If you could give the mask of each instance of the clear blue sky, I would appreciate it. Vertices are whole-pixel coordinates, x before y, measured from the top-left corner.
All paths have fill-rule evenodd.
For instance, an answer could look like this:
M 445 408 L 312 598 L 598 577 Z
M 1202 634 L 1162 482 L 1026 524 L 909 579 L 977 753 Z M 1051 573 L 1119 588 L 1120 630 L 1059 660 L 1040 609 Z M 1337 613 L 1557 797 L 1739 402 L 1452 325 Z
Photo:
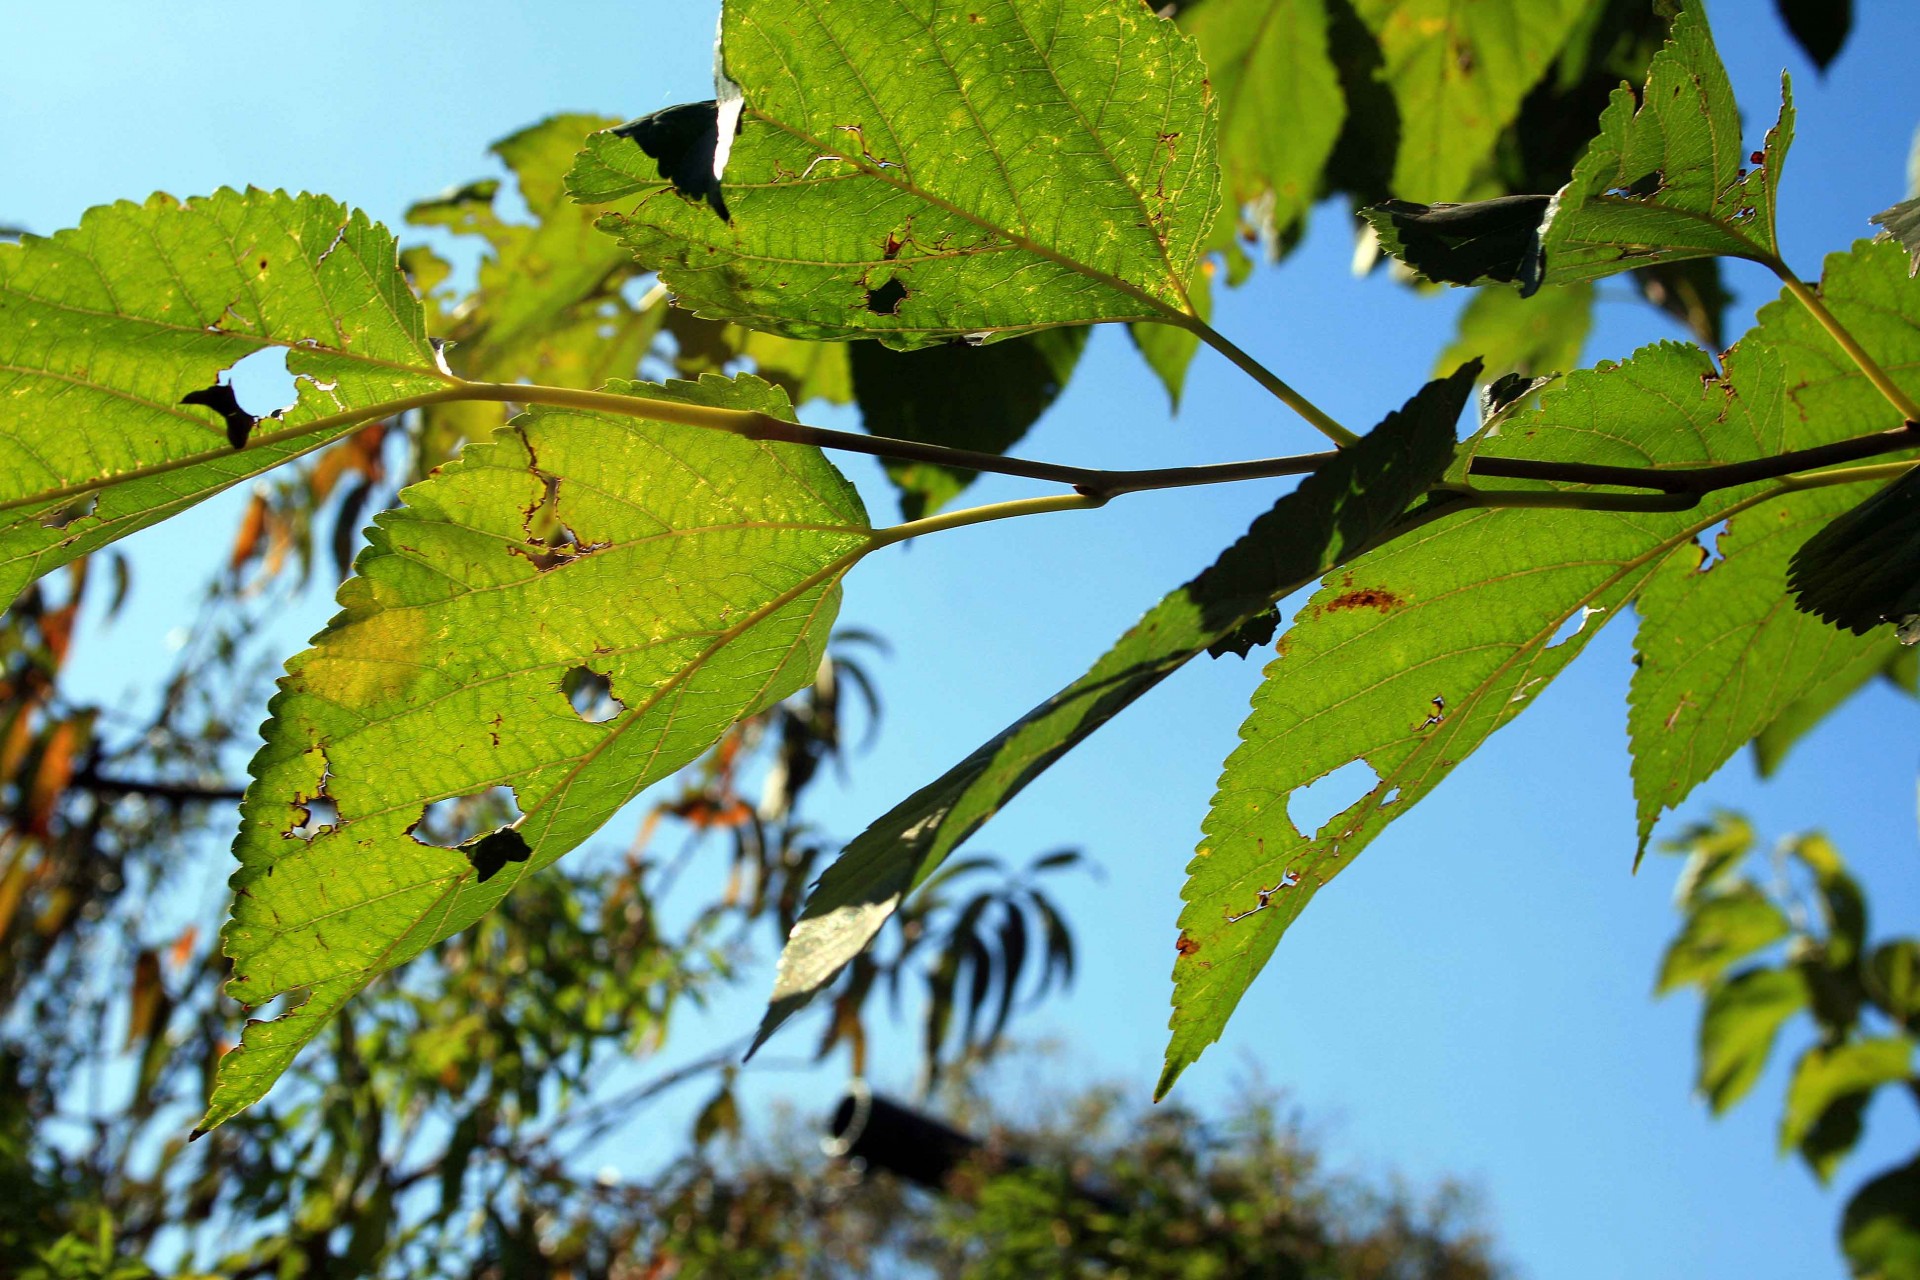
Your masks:
M 1631 622 L 1613 624 L 1574 669 L 1319 897 L 1180 1095 L 1199 1106 L 1222 1102 L 1255 1070 L 1306 1108 L 1344 1167 L 1475 1180 L 1508 1257 L 1534 1277 L 1839 1276 L 1831 1232 L 1846 1190 L 1920 1140 L 1913 1108 L 1885 1098 L 1871 1115 L 1870 1138 L 1829 1193 L 1772 1147 L 1783 1072 L 1776 1068 L 1737 1113 L 1716 1123 L 1689 1097 L 1696 1009 L 1692 997 L 1650 1000 L 1651 972 L 1671 928 L 1672 863 L 1654 859 L 1636 878 L 1624 728 Z M 0 220 L 51 232 L 97 202 L 250 183 L 334 193 L 396 227 L 408 202 L 486 172 L 489 141 L 561 108 L 631 115 L 708 94 L 713 4 L 337 2 L 324 7 L 69 1 L 11 6 L 0 54 Z M 878 557 L 850 580 L 843 619 L 890 637 L 885 737 L 844 789 L 818 796 L 818 819 L 846 836 L 1072 677 L 1164 590 L 1209 561 L 1277 491 L 1252 485 L 1231 492 L 1136 497 L 1099 511 L 964 530 Z M 1193 665 L 1058 766 L 981 835 L 977 845 L 1019 858 L 1066 843 L 1085 847 L 1107 870 L 1071 895 L 1084 973 L 1074 995 L 1028 1026 L 1066 1041 L 1060 1074 L 1117 1078 L 1145 1096 L 1160 1065 L 1178 888 L 1218 771 L 1260 667 L 1230 659 Z M 1708 6 L 1756 142 L 1790 68 L 1801 113 L 1780 215 L 1788 258 L 1807 276 L 1905 190 L 1908 148 L 1920 111 L 1910 52 L 1920 45 L 1920 10 L 1894 0 L 1864 0 L 1853 40 L 1825 83 L 1785 40 L 1766 5 L 1718 0 Z M 1352 281 L 1345 214 L 1327 207 L 1292 260 L 1220 300 L 1217 325 L 1345 421 L 1370 422 L 1412 392 L 1447 339 L 1462 294 L 1420 298 L 1382 278 Z M 1920 927 L 1914 789 L 1919 711 L 1878 689 L 1832 718 L 1766 786 L 1740 756 L 1684 812 L 1743 807 L 1768 834 L 1819 825 L 1834 835 L 1868 884 L 1881 933 Z M 1201 355 L 1177 420 L 1120 331 L 1100 330 L 1066 397 L 1022 447 L 1031 456 L 1098 465 L 1174 465 L 1314 447 L 1314 437 L 1215 357 Z M 113 697 L 169 662 L 162 638 L 221 549 L 184 524 L 137 537 L 139 596 L 113 632 L 83 638 L 76 675 L 94 696 Z M 1676 333 L 1615 283 L 1605 287 L 1589 361 Z M 286 615 L 288 653 L 331 612 L 319 594 Z M 832 1069 L 775 1085 L 814 1106 L 838 1085 Z M 844 462 L 878 516 L 893 507 L 876 467 Z M 1735 270 L 1738 322 L 1774 293 L 1763 278 Z M 885 1042 L 876 1077 L 906 1079 L 911 1047 L 898 1035 Z M 715 1014 L 714 1040 L 738 1033 L 756 1013 L 744 997 Z M 996 480 L 975 491 L 981 501 L 1032 491 Z M 218 545 L 231 531 L 232 495 L 209 526 Z

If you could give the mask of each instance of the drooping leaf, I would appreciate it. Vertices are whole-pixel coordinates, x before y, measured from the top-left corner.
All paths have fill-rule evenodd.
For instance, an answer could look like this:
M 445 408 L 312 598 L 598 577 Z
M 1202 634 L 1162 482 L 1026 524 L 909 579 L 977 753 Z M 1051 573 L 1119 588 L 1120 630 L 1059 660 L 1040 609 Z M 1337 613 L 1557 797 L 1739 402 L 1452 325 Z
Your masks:
M 894 351 L 875 343 L 853 344 L 849 349 L 853 385 L 866 429 L 875 435 L 991 453 L 1004 453 L 1021 438 L 1064 388 L 1086 343 L 1086 328 L 1053 329 L 982 347 L 955 344 L 909 352 Z M 901 514 L 909 520 L 932 514 L 972 482 L 975 472 L 934 464 L 888 460 L 885 469 L 901 494 Z
M 1622 84 L 1601 117 L 1600 132 L 1555 200 L 1542 229 L 1548 281 L 1558 283 L 1593 279 L 1636 267 L 1694 257 L 1721 255 L 1765 261 L 1777 254 L 1775 203 L 1782 167 L 1792 140 L 1794 117 L 1790 89 L 1783 76 L 1781 111 L 1761 150 L 1750 156 L 1742 138 L 1739 110 L 1700 5 L 1689 2 L 1675 18 L 1668 43 L 1654 58 L 1640 96 Z
M 721 128 L 724 217 L 621 130 L 596 134 L 568 180 L 576 200 L 611 207 L 600 222 L 698 313 L 806 338 L 878 337 L 906 349 L 972 333 L 1006 333 L 1070 323 L 1163 319 L 1193 314 L 1185 291 L 1218 205 L 1214 110 L 1203 67 L 1189 39 L 1136 0 L 1098 0 L 1068 7 L 1053 0 L 1004 0 L 929 9 L 863 0 L 821 5 L 792 0 L 728 0 L 721 19 L 720 68 L 743 96 L 737 137 Z
M 1889 622 L 1895 625 L 1902 643 L 1920 642 L 1920 475 L 1910 471 L 1850 509 L 1842 510 L 1793 553 L 1789 582 L 1797 607 L 1859 637 Z
M 353 410 L 445 390 L 453 381 L 437 369 L 419 306 L 398 269 L 393 237 L 358 212 L 327 198 L 226 190 L 184 203 L 166 196 L 92 209 L 74 229 L 0 246 L 0 606 L 8 605 L 29 582 L 53 568 L 185 509 L 218 491 L 354 430 Z M 300 390 L 296 404 L 241 433 L 245 449 L 229 443 L 229 416 L 205 405 L 234 363 L 266 347 L 281 347 Z
M 1858 1107 L 1879 1086 L 1904 1080 L 1910 1076 L 1914 1042 L 1903 1036 L 1892 1036 L 1855 1040 L 1832 1046 L 1814 1046 L 1798 1062 L 1788 1092 L 1780 1130 L 1781 1153 L 1802 1149 L 1823 1181 L 1853 1143 L 1821 1142 L 1816 1152 L 1805 1150 L 1810 1140 L 1818 1138 L 1817 1127 L 1833 1108 Z
M 1187 372 L 1200 344 L 1199 337 L 1190 330 L 1170 325 L 1148 322 L 1135 322 L 1127 327 L 1137 350 L 1167 391 L 1171 410 L 1178 412 Z M 1188 297 L 1196 315 L 1203 320 L 1210 320 L 1212 308 L 1212 259 L 1203 259 L 1189 281 Z
M 1726 513 L 1717 497 L 1688 512 L 1481 509 L 1455 515 L 1363 556 L 1329 579 L 1282 637 L 1214 799 L 1185 889 L 1170 1045 L 1161 1092 L 1213 1041 L 1292 921 L 1325 884 L 1491 734 L 1518 714 L 1636 594 L 1660 562 Z M 1663 342 L 1623 362 L 1574 373 L 1475 443 L 1481 455 L 1670 468 L 1769 455 L 1780 447 L 1779 390 L 1752 403 L 1695 348 Z M 1378 780 L 1316 832 L 1299 830 L 1287 812 L 1293 792 L 1358 759 Z
M 1890 632 L 1874 636 L 1847 664 L 1832 671 L 1815 693 L 1788 704 L 1753 740 L 1754 761 L 1761 778 L 1772 777 L 1793 747 L 1842 703 L 1879 676 L 1899 686 L 1897 674 L 1912 651 L 1902 646 Z
M 1325 0 L 1204 0 L 1180 10 L 1179 25 L 1196 39 L 1219 105 L 1220 157 L 1228 201 L 1251 212 L 1253 226 L 1269 240 L 1289 230 L 1310 208 L 1347 111 L 1329 48 Z
M 759 1043 L 824 987 L 875 935 L 906 894 L 927 879 L 954 849 L 1059 757 L 1193 657 L 1272 608 L 1275 602 L 1356 553 L 1389 526 L 1443 472 L 1453 452 L 1454 426 L 1478 370 L 1469 365 L 1445 380 L 1433 382 L 1356 445 L 1347 448 L 1268 511 L 1206 571 L 1162 600 L 1083 676 L 886 814 L 848 845 L 814 890 L 780 957 L 772 1001 L 755 1043 Z
M 1821 71 L 1825 71 L 1843 48 L 1852 27 L 1852 0 L 1774 0 L 1779 15 L 1803 50 Z
M 1384 79 L 1393 91 L 1400 119 L 1400 141 L 1392 182 L 1396 194 L 1421 201 L 1454 201 L 1466 197 L 1502 130 L 1513 121 L 1528 90 L 1544 75 L 1572 31 L 1584 6 L 1577 0 L 1491 0 L 1461 5 L 1448 0 L 1354 0 L 1355 10 L 1379 40 L 1384 60 Z
M 1761 891 L 1745 883 L 1697 901 L 1664 955 L 1655 993 L 1665 993 L 1683 985 L 1712 983 L 1734 964 L 1782 939 L 1792 931 L 1786 916 Z
M 1710 987 L 1700 1021 L 1697 1087 L 1715 1114 L 1724 1112 L 1748 1093 L 1764 1069 L 1781 1026 L 1808 1005 L 1806 978 L 1798 969 L 1755 968 Z
M 224 936 L 234 997 L 255 1007 L 286 993 L 306 994 L 277 1020 L 249 1025 L 240 1048 L 223 1060 L 203 1128 L 218 1124 L 258 1098 L 334 1013 L 371 980 L 477 920 L 517 883 L 581 842 L 643 787 L 694 759 L 733 723 L 813 679 L 839 599 L 838 579 L 871 543 L 857 495 L 817 451 L 651 421 L 541 407 L 405 492 L 405 506 L 378 518 L 334 620 L 282 679 L 242 811 L 233 915 Z M 434 803 L 508 789 L 520 818 L 450 849 L 423 843 L 418 833 Z M 786 397 L 761 381 L 710 378 L 698 384 L 615 384 L 614 391 L 788 415 Z M 605 678 L 620 709 L 610 720 L 587 720 L 565 697 L 567 677 L 582 667 Z M 325 826 L 310 823 L 313 803 L 324 797 L 338 816 Z
M 1920 1158 L 1876 1176 L 1859 1189 L 1847 1204 L 1840 1229 L 1841 1245 L 1855 1275 L 1874 1280 L 1917 1280 L 1920 1276 Z
M 1592 322 L 1593 286 L 1582 284 L 1544 290 L 1529 298 L 1507 290 L 1482 290 L 1474 296 L 1460 316 L 1456 338 L 1438 360 L 1438 367 L 1449 368 L 1468 358 L 1481 357 L 1488 383 L 1510 373 L 1530 378 L 1568 371 L 1578 366 L 1580 354 Z

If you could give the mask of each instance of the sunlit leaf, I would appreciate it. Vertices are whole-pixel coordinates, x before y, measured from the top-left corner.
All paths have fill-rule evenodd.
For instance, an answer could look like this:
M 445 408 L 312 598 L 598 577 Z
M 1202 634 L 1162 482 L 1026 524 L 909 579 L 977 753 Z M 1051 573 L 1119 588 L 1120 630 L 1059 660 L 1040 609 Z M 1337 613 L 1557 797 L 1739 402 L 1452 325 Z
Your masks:
M 1894 1036 L 1856 1040 L 1836 1045 L 1811 1047 L 1800 1060 L 1790 1083 L 1780 1131 L 1780 1148 L 1783 1153 L 1801 1148 L 1817 1135 L 1816 1128 L 1831 1109 L 1859 1103 L 1879 1086 L 1904 1080 L 1910 1075 L 1914 1043 L 1905 1037 Z M 1824 1180 L 1851 1143 L 1823 1143 L 1818 1153 L 1807 1152 L 1810 1162 Z
M 811 681 L 819 665 L 846 568 L 871 544 L 857 495 L 817 451 L 656 422 L 542 407 L 405 492 L 405 506 L 380 517 L 341 597 L 343 609 L 309 650 L 289 662 L 242 809 L 233 915 L 224 936 L 234 997 L 255 1007 L 287 992 L 306 996 L 275 1021 L 253 1024 L 222 1066 L 203 1127 L 212 1127 L 257 1099 L 336 1010 L 374 978 L 477 920 L 522 879 L 584 840 L 643 787 L 694 759 L 734 722 Z M 509 796 L 519 819 L 446 848 L 424 843 L 431 806 L 464 797 Z M 788 416 L 786 397 L 754 378 L 693 384 L 620 384 L 616 390 Z M 597 722 L 574 710 L 563 689 L 569 673 L 583 667 L 607 679 L 619 713 Z
M 1663 993 L 1684 985 L 1711 983 L 1736 963 L 1788 936 L 1792 927 L 1784 914 L 1757 888 L 1744 884 L 1696 902 L 1663 958 L 1655 992 Z
M 906 894 L 934 873 L 946 856 L 1055 760 L 1175 670 L 1368 544 L 1440 475 L 1453 455 L 1454 428 L 1477 370 L 1472 365 L 1430 385 L 1355 446 L 1348 447 L 1253 523 L 1248 533 L 1192 582 L 1165 597 L 1086 674 L 901 803 L 850 843 L 814 890 L 780 957 L 772 1001 L 756 1042 L 761 1042 L 817 993 L 872 939 Z
M 1326 0 L 1206 0 L 1180 10 L 1178 22 L 1197 42 L 1219 104 L 1220 156 L 1228 200 L 1251 211 L 1254 226 L 1269 238 L 1284 232 L 1305 214 L 1313 200 L 1347 110 L 1328 45 Z
M 92 209 L 75 229 L 0 245 L 0 587 L 0 607 L 41 574 L 356 428 L 339 415 L 375 404 L 445 390 L 451 381 L 437 370 L 418 304 L 398 269 L 393 237 L 362 214 L 328 198 L 230 190 L 184 203 L 166 196 Z M 256 422 L 183 400 L 218 393 L 225 369 L 268 346 L 282 348 L 298 387 L 298 401 L 282 414 Z M 231 446 L 237 428 L 247 448 Z
M 1354 0 L 1355 11 L 1377 36 L 1384 56 L 1383 76 L 1399 108 L 1400 140 L 1392 186 L 1397 195 L 1423 201 L 1449 201 L 1464 198 L 1502 130 L 1513 121 L 1528 90 L 1545 75 L 1584 7 L 1579 0 L 1488 0 L 1470 5 L 1445 0 Z
M 1772 777 L 1794 746 L 1843 702 L 1880 676 L 1899 687 L 1895 673 L 1912 651 L 1902 647 L 1892 633 L 1881 633 L 1821 683 L 1817 693 L 1789 703 L 1753 740 L 1755 766 L 1762 777 Z
M 1808 1006 L 1807 981 L 1797 969 L 1760 968 L 1744 972 L 1710 988 L 1700 1019 L 1697 1087 L 1715 1114 L 1725 1111 L 1748 1093 L 1763 1071 L 1782 1024 Z
M 728 0 L 723 11 L 719 62 L 745 101 L 686 108 L 688 125 L 668 130 L 660 117 L 594 136 L 568 181 L 577 200 L 610 207 L 601 223 L 698 313 L 807 338 L 879 337 L 905 348 L 971 333 L 1013 332 L 1068 323 L 1189 316 L 1186 288 L 1219 200 L 1213 98 L 1192 42 L 1137 0 L 1098 0 L 1067 8 L 1044 0 L 1001 0 L 924 10 L 880 0 L 843 0 L 830 6 L 791 0 Z
M 1626 607 L 1662 560 L 1723 515 L 1738 492 L 1680 513 L 1484 509 L 1453 515 L 1367 554 L 1328 579 L 1281 640 L 1219 785 L 1186 885 L 1164 1090 L 1221 1032 L 1238 1001 L 1304 906 L 1384 828 L 1430 791 L 1493 732 L 1519 714 L 1607 622 Z M 1643 349 L 1628 361 L 1572 374 L 1475 444 L 1481 454 L 1654 468 L 1772 454 L 1781 439 L 1777 362 L 1758 354 L 1742 378 L 1723 379 L 1699 350 L 1670 342 Z M 1316 831 L 1299 829 L 1288 812 L 1294 792 L 1357 760 L 1372 770 L 1358 795 Z M 1763 389 L 1751 401 L 1735 383 Z

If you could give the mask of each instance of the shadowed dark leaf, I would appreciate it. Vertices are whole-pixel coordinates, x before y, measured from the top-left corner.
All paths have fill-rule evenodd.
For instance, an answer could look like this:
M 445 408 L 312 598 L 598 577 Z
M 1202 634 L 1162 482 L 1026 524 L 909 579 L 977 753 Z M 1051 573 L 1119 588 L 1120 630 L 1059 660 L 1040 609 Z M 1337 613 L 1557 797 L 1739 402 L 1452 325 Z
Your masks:
M 1844 46 L 1852 27 L 1852 0 L 1774 0 L 1779 16 L 1803 50 L 1823 73 L 1828 68 Z
M 696 201 L 703 201 L 724 221 L 731 220 L 715 165 L 719 142 L 717 101 L 673 105 L 610 130 L 614 135 L 632 140 L 656 164 L 659 176 L 670 182 L 677 191 Z
M 1860 635 L 1890 621 L 1898 625 L 1903 643 L 1920 640 L 1920 492 L 1920 473 L 1910 472 L 1846 513 L 1838 517 L 1803 545 L 1791 562 L 1789 584 L 1799 608 Z

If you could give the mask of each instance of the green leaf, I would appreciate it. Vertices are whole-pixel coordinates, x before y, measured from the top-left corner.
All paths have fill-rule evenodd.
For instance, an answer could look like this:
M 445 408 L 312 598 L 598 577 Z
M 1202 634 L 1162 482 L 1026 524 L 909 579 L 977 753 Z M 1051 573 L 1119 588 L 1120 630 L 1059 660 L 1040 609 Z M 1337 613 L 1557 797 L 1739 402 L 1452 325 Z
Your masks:
M 1455 425 L 1477 370 L 1469 365 L 1447 380 L 1433 382 L 1356 445 L 1348 447 L 1278 502 L 1208 569 L 1161 601 L 1082 677 L 888 812 L 848 845 L 816 886 L 780 957 L 771 1004 L 756 1039 L 757 1045 L 829 983 L 873 938 L 907 893 L 925 881 L 952 851 L 1054 761 L 1182 665 L 1271 608 L 1275 602 L 1355 554 L 1384 530 L 1443 473 L 1453 454 Z
M 1454 515 L 1367 554 L 1327 580 L 1282 639 L 1220 782 L 1185 886 L 1170 1045 L 1161 1093 L 1217 1038 L 1238 1002 L 1306 903 L 1375 837 L 1532 700 L 1634 596 L 1661 560 L 1726 513 L 1712 502 L 1685 513 L 1478 509 Z M 1481 454 L 1642 467 L 1682 466 L 1771 454 L 1779 445 L 1778 393 L 1754 406 L 1695 348 L 1669 342 L 1644 349 L 1628 361 L 1572 374 L 1475 443 Z M 1316 833 L 1298 829 L 1286 810 L 1293 792 L 1359 759 L 1371 767 L 1376 782 Z
M 1809 995 L 1805 978 L 1797 969 L 1760 968 L 1749 970 L 1709 987 L 1700 1023 L 1697 1086 L 1715 1114 L 1724 1112 L 1748 1093 L 1764 1069 L 1780 1029 L 1786 1021 L 1807 1007 Z
M 1830 840 L 1819 834 L 1807 834 L 1794 839 L 1788 845 L 1789 853 L 1813 873 L 1828 934 L 1824 958 L 1829 968 L 1840 971 L 1851 968 L 1864 950 L 1868 927 L 1865 897 L 1837 849 Z
M 1891 633 L 1880 633 L 1847 663 L 1831 672 L 1830 678 L 1822 682 L 1816 693 L 1788 704 L 1753 740 L 1755 765 L 1762 778 L 1772 777 L 1793 747 L 1831 712 L 1879 675 L 1893 681 L 1896 670 L 1913 651 L 1903 647 Z
M 1459 317 L 1457 337 L 1439 359 L 1437 368 L 1453 368 L 1463 359 L 1482 357 L 1485 381 L 1491 382 L 1510 373 L 1532 378 L 1575 369 L 1592 320 L 1593 287 L 1585 284 L 1544 290 L 1529 298 L 1512 291 L 1487 289 L 1477 292 Z
M 10 340 L 0 375 L 0 607 L 36 577 L 354 429 L 368 406 L 444 391 L 452 381 L 437 369 L 418 304 L 398 268 L 393 237 L 360 213 L 327 198 L 229 190 L 183 203 L 167 196 L 92 209 L 75 229 L 0 245 L 0 329 Z M 182 400 L 213 389 L 224 370 L 264 347 L 283 347 L 299 400 L 280 417 L 253 424 Z M 243 449 L 229 443 L 242 429 L 249 432 Z
M 1733 516 L 1716 541 L 1717 560 L 1704 548 L 1668 559 L 1643 591 L 1628 719 L 1640 849 L 1644 849 L 1662 810 L 1673 808 L 1740 749 L 1775 724 L 1791 706 L 1831 706 L 1859 683 L 1859 664 L 1885 661 L 1882 645 L 1836 629 L 1793 607 L 1786 591 L 1789 565 L 1808 538 L 1859 499 L 1863 487 L 1848 485 L 1796 492 Z
M 1354 0 L 1354 9 L 1378 38 L 1384 59 L 1383 76 L 1398 106 L 1401 138 L 1392 182 L 1395 193 L 1425 201 L 1452 201 L 1467 196 L 1501 132 L 1513 121 L 1527 92 L 1542 78 L 1573 30 L 1584 7 L 1580 0 L 1491 0 L 1461 5 L 1449 0 Z
M 1875 1003 L 1891 1018 L 1912 1022 L 1920 1019 L 1920 943 L 1910 939 L 1900 939 L 1878 946 L 1868 959 L 1869 990 Z
M 1842 1247 L 1855 1275 L 1872 1280 L 1920 1280 L 1920 1158 L 1874 1177 L 1856 1192 L 1845 1209 L 1840 1230 Z
M 1206 0 L 1180 10 L 1179 23 L 1197 42 L 1219 105 L 1220 156 L 1227 196 L 1235 206 L 1251 208 L 1254 224 L 1268 239 L 1285 234 L 1310 208 L 1347 111 L 1345 101 L 1329 51 L 1326 0 Z
M 1833 1046 L 1814 1046 L 1801 1057 L 1790 1085 L 1780 1131 L 1780 1148 L 1783 1153 L 1800 1148 L 1823 1181 L 1852 1144 L 1851 1140 L 1825 1141 L 1816 1129 L 1835 1107 L 1841 1109 L 1839 1129 L 1846 1129 L 1845 1112 L 1859 1108 L 1877 1087 L 1909 1078 L 1914 1042 L 1899 1036 L 1857 1040 Z
M 1063 324 L 1190 317 L 1186 291 L 1218 202 L 1214 107 L 1193 42 L 1136 0 L 1097 0 L 1068 8 L 1048 0 L 999 0 L 929 11 L 880 0 L 846 0 L 829 6 L 793 0 L 729 0 L 723 9 L 720 61 L 745 98 L 718 185 L 711 181 L 714 138 L 657 118 L 593 136 L 568 181 L 577 200 L 614 208 L 600 222 L 698 313 L 805 338 L 879 337 L 906 349 L 969 333 L 1008 333 Z
M 1774 201 L 1793 130 L 1792 94 L 1784 76 L 1782 111 L 1755 162 L 1743 144 L 1738 106 L 1700 5 L 1690 2 L 1675 18 L 1668 43 L 1654 58 L 1639 98 L 1625 84 L 1616 90 L 1600 122 L 1600 132 L 1555 200 L 1542 229 L 1549 283 L 1588 280 L 1655 263 L 1712 255 L 1742 257 L 1764 262 L 1777 259 Z
M 1171 410 L 1178 411 L 1187 371 L 1201 343 L 1198 335 L 1189 329 L 1151 322 L 1137 322 L 1128 326 L 1129 335 L 1148 366 L 1167 390 Z M 1203 259 L 1189 282 L 1189 299 L 1196 315 L 1203 320 L 1210 320 L 1212 308 L 1212 267 L 1210 259 Z
M 691 761 L 738 719 L 765 707 L 814 678 L 838 604 L 840 575 L 872 545 L 858 495 L 817 451 L 678 425 L 539 407 L 405 493 L 405 506 L 378 517 L 336 617 L 282 679 L 242 809 L 233 915 L 224 935 L 231 995 L 255 1007 L 285 993 L 307 993 L 276 1021 L 250 1024 L 240 1048 L 223 1059 L 203 1129 L 218 1124 L 258 1098 L 332 1015 L 371 980 L 477 920 L 522 879 L 580 843 L 645 786 Z M 431 804 L 509 790 L 521 818 L 449 849 L 423 843 L 418 835 Z M 789 416 L 784 394 L 754 378 L 693 384 L 616 384 L 614 391 Z M 608 681 L 618 713 L 596 724 L 572 707 L 563 686 L 581 667 Z
M 981 348 L 958 344 L 902 353 L 874 343 L 852 344 L 848 350 L 854 390 L 867 431 L 876 435 L 996 454 L 1007 452 L 1062 392 L 1085 346 L 1088 330 L 1076 328 L 1045 331 Z M 900 492 L 902 516 L 910 521 L 934 513 L 973 481 L 975 472 L 935 464 L 888 460 L 884 466 Z
M 1655 993 L 1660 995 L 1687 984 L 1709 985 L 1742 959 L 1788 936 L 1793 931 L 1787 917 L 1758 889 L 1745 882 L 1697 902 L 1664 954 Z
M 1887 623 L 1895 624 L 1901 643 L 1920 641 L 1920 473 L 1909 472 L 1850 509 L 1843 509 L 1799 548 L 1792 558 L 1789 584 L 1798 609 L 1861 637 Z

